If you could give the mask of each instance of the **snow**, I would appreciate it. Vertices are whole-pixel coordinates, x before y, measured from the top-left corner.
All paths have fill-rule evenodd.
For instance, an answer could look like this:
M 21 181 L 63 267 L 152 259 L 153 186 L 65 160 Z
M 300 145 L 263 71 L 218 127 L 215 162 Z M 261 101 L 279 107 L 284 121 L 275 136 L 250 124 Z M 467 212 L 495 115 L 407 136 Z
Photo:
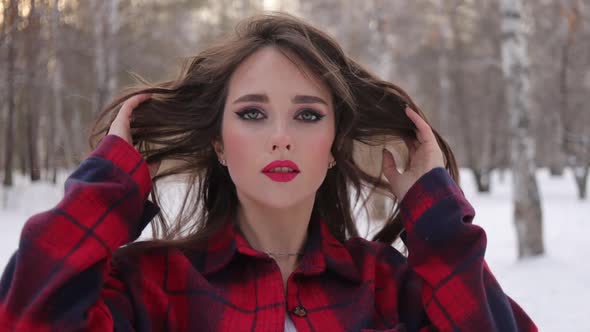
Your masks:
M 512 190 L 510 174 L 492 173 L 492 194 L 478 194 L 470 172 L 461 170 L 461 184 L 466 196 L 477 212 L 474 223 L 481 225 L 486 231 L 488 238 L 487 260 L 491 269 L 507 294 L 513 298 L 532 318 L 542 331 L 590 331 L 590 321 L 587 317 L 589 311 L 586 302 L 590 297 L 590 264 L 586 261 L 590 255 L 590 219 L 590 200 L 580 201 L 577 197 L 573 174 L 566 171 L 563 177 L 550 177 L 547 170 L 543 169 L 537 172 L 543 211 L 546 254 L 542 257 L 518 261 L 516 257 L 515 233 L 511 218 L 512 210 L 511 198 Z M 52 208 L 63 195 L 63 182 L 67 174 L 61 173 L 58 179 L 58 187 L 45 183 L 31 185 L 26 178 L 18 177 L 13 189 L 0 188 L 0 270 L 4 267 L 17 247 L 21 229 L 25 221 L 33 214 Z

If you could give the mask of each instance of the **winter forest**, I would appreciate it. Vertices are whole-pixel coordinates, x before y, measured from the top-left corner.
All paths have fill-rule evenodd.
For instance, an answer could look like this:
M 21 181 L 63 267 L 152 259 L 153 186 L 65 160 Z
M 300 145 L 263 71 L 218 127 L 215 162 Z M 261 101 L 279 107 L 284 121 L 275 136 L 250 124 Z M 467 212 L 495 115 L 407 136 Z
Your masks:
M 382 77 L 407 90 L 454 151 L 461 171 L 461 185 L 477 213 L 474 223 L 481 223 L 489 234 L 488 261 L 510 296 L 514 295 L 543 331 L 590 331 L 583 307 L 590 292 L 590 268 L 581 263 L 590 252 L 583 233 L 590 231 L 588 190 L 590 157 L 590 0 L 142 0 L 0 0 L 0 233 L 0 271 L 17 246 L 20 229 L 28 217 L 58 203 L 65 178 L 89 153 L 88 137 L 91 121 L 125 88 L 136 83 L 138 76 L 151 82 L 175 78 L 184 58 L 194 55 L 244 17 L 266 10 L 285 11 L 300 17 L 332 34 L 352 57 Z M 387 205 L 381 197 L 372 197 L 370 213 L 376 219 Z

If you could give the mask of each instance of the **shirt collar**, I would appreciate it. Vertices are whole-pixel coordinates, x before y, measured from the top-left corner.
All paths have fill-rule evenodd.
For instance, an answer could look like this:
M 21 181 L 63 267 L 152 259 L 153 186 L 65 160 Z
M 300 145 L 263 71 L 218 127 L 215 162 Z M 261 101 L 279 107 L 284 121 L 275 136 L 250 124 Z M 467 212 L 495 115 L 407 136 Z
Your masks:
M 295 273 L 300 273 L 307 276 L 320 274 L 329 270 L 348 280 L 361 282 L 360 274 L 350 254 L 344 245 L 332 235 L 325 220 L 319 217 L 312 217 L 308 230 L 308 237 L 304 249 L 303 257 Z M 208 239 L 205 253 L 201 256 L 202 260 L 199 265 L 203 274 L 208 275 L 221 270 L 240 254 L 257 258 L 264 259 L 269 256 L 252 248 L 232 218 L 227 218 L 223 226 Z

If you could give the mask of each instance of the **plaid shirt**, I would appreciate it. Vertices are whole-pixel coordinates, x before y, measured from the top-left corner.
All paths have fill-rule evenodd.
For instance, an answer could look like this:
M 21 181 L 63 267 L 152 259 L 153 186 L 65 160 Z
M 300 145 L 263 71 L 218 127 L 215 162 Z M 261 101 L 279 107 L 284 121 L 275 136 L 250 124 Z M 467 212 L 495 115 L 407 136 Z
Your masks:
M 0 331 L 283 331 L 287 314 L 299 331 L 537 331 L 536 327 L 522 309 L 503 292 L 484 261 L 486 239 L 484 231 L 471 223 L 475 213 L 461 191 L 443 168 L 436 168 L 419 179 L 400 203 L 409 254 L 407 259 L 391 246 L 354 237 L 342 243 L 332 236 L 323 220 L 311 218 L 302 261 L 290 277 L 285 291 L 278 265 L 267 255 L 253 249 L 231 220 L 210 238 L 203 249 L 187 252 L 172 248 L 150 249 L 131 255 L 112 255 L 119 247 L 135 240 L 159 209 L 146 199 L 152 183 L 146 163 L 133 147 L 118 137 L 109 135 L 66 181 L 64 198 L 55 208 L 31 217 L 24 226 L 18 250 L 7 265 L 0 282 Z

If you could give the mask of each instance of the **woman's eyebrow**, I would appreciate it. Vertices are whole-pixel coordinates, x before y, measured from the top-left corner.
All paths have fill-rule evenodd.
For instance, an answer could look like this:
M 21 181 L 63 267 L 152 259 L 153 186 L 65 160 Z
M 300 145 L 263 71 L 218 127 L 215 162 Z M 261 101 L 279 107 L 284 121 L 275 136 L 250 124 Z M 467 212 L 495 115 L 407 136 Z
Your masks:
M 328 105 L 326 101 L 319 97 L 310 95 L 297 95 L 293 98 L 292 102 L 296 104 L 304 104 L 319 103 L 323 104 L 327 106 Z
M 292 103 L 297 104 L 303 104 L 320 103 L 326 105 L 328 105 L 326 101 L 320 97 L 309 95 L 297 95 L 292 99 Z M 270 98 L 265 94 L 246 94 L 236 99 L 233 103 L 247 102 L 251 102 L 268 103 Z

